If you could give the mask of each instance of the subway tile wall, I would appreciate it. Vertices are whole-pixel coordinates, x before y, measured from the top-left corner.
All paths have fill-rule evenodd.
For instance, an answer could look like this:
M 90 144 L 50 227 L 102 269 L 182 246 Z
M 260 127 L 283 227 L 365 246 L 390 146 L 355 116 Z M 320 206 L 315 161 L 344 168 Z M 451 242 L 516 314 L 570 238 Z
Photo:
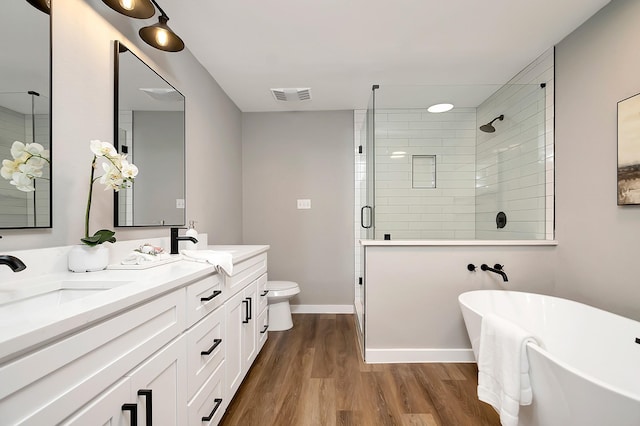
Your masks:
M 391 239 L 475 239 L 475 161 L 476 115 L 475 108 L 456 108 L 449 112 L 437 114 L 430 113 L 425 109 L 378 109 L 375 116 L 376 140 L 375 239 L 383 239 L 385 234 L 390 234 Z M 412 156 L 420 156 L 433 155 L 436 159 L 436 188 L 413 188 Z
M 477 114 L 479 124 L 487 123 L 499 115 L 504 114 L 504 120 L 494 122 L 496 133 L 477 132 L 476 209 L 476 239 L 489 240 L 553 239 L 554 202 L 553 193 L 554 168 L 553 163 L 554 72 L 553 49 L 550 49 L 522 71 L 478 107 Z M 501 211 L 507 215 L 507 225 L 500 230 L 496 225 L 496 214 Z

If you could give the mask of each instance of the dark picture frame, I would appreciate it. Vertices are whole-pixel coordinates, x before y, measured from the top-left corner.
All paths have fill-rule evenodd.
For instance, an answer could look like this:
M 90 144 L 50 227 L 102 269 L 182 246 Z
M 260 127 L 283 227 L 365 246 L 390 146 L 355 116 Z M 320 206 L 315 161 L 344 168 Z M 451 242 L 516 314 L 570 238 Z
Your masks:
M 640 93 L 620 101 L 617 103 L 617 205 L 640 205 Z

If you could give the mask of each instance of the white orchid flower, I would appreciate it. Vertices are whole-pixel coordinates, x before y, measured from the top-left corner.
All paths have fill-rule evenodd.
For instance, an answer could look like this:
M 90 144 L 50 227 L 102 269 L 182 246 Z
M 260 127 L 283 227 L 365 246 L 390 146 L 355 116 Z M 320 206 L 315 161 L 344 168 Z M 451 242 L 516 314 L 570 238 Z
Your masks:
M 27 161 L 27 163 L 34 167 L 41 168 L 43 168 L 45 164 L 47 161 L 46 159 L 38 156 L 31 156 Z
M 23 143 L 19 141 L 14 141 L 14 143 L 12 144 L 10 152 L 14 159 L 19 159 L 23 157 L 27 154 L 25 151 L 26 145 Z
M 117 156 L 117 152 L 112 144 L 108 142 L 103 142 L 99 140 L 90 140 L 90 148 L 93 153 L 97 156 L 102 157 L 113 157 Z
M 33 179 L 21 172 L 16 172 L 12 174 L 12 179 L 9 184 L 15 185 L 18 190 L 25 192 L 31 192 L 35 191 L 35 187 L 33 185 Z
M 31 179 L 42 176 L 42 168 L 40 167 L 35 167 L 30 164 L 26 163 L 24 164 L 20 164 L 18 167 L 19 172 Z
M 12 179 L 13 173 L 17 172 L 20 170 L 18 168 L 21 163 L 17 161 L 13 161 L 6 159 L 2 161 L 2 167 L 0 170 L 0 175 L 5 179 Z
M 42 153 L 46 151 L 45 150 L 43 146 L 41 144 L 33 142 L 34 143 L 27 143 L 24 150 L 30 154 L 33 155 L 38 156 L 42 156 Z
M 129 162 L 123 159 L 122 162 L 121 172 L 123 177 L 124 178 L 128 180 L 132 180 L 137 176 L 138 172 L 138 168 L 133 164 L 127 163 Z

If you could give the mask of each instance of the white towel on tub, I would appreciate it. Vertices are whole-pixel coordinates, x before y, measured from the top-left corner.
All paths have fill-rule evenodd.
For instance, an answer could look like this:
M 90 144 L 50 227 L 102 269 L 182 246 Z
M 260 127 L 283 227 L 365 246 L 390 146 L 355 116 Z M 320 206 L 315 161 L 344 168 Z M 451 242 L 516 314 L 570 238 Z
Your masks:
M 494 314 L 486 314 L 482 320 L 478 361 L 478 396 L 480 400 L 489 403 L 499 412 L 502 426 L 516 426 L 518 422 L 519 406 L 532 404 L 532 391 L 529 378 L 529 364 L 526 351 L 526 344 L 531 341 L 536 342 L 532 334 L 513 323 Z
M 232 255 L 228 252 L 208 250 L 182 250 L 181 253 L 184 256 L 185 260 L 190 260 L 200 262 L 207 262 L 215 266 L 218 273 L 224 272 L 229 276 L 231 276 L 233 272 L 233 266 Z

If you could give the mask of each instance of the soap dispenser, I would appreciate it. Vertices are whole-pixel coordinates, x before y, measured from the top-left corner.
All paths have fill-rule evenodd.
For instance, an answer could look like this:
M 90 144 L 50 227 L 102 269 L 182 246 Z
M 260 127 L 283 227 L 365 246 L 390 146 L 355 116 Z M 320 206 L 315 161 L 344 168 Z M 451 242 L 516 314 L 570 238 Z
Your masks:
M 198 239 L 198 233 L 195 228 L 195 225 L 196 221 L 190 219 L 187 231 L 185 232 L 185 236 L 194 237 L 192 238 Z M 191 250 L 197 250 L 198 247 L 197 244 L 190 241 L 187 241 L 183 244 L 185 244 L 185 248 Z

